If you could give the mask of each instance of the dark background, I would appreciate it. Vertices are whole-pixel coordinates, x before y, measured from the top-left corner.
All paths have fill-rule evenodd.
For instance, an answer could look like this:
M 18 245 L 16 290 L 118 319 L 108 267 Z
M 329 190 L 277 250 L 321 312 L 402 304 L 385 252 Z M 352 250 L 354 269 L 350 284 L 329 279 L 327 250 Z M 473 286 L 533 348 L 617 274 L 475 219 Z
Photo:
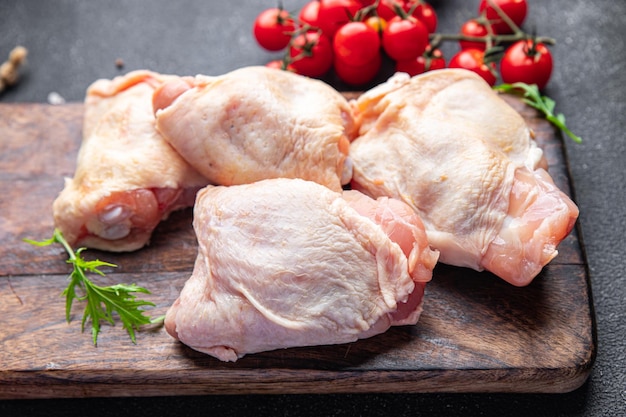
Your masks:
M 626 416 L 626 329 L 624 236 L 626 220 L 626 142 L 625 138 L 626 50 L 625 46 L 626 0 L 529 0 L 529 15 L 523 28 L 557 39 L 557 44 L 551 48 L 555 61 L 555 71 L 546 93 L 557 101 L 557 110 L 564 113 L 572 130 L 584 139 L 581 145 L 565 139 L 576 201 L 580 208 L 580 225 L 588 259 L 598 326 L 598 355 L 589 380 L 580 389 L 568 394 L 513 395 L 507 394 L 319 395 L 218 396 L 149 398 L 80 399 L 0 401 L 0 416 L 100 415 L 137 416 L 179 415 L 332 416 L 383 415 L 442 416 Z M 0 59 L 4 61 L 12 48 L 19 44 L 28 48 L 29 56 L 19 84 L 0 95 L 0 102 L 47 102 L 49 93 L 56 92 L 68 102 L 82 101 L 86 87 L 98 78 L 109 78 L 142 67 L 164 73 L 217 75 L 242 66 L 262 64 L 281 55 L 267 53 L 256 45 L 251 33 L 252 21 L 261 10 L 277 5 L 277 0 L 240 0 L 222 1 L 200 0 L 170 1 L 165 0 L 87 1 L 0 0 Z M 476 14 L 478 0 L 432 0 L 439 17 L 438 32 L 455 33 L 463 22 Z M 286 9 L 297 12 L 305 1 L 282 0 Z M 456 44 L 445 44 L 444 51 L 448 59 L 456 50 Z M 347 88 L 329 76 L 328 81 L 339 89 Z M 115 66 L 118 59 L 123 62 L 123 69 Z

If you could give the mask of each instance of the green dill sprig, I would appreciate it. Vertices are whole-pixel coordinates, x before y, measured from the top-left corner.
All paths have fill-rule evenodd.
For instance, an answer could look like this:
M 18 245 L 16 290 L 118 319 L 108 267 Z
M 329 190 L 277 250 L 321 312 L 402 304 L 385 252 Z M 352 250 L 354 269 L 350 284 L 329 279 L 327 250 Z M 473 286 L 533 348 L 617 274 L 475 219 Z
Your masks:
M 87 277 L 87 273 L 94 273 L 102 276 L 106 275 L 98 268 L 105 267 L 114 267 L 118 265 L 98 260 L 89 261 L 82 258 L 81 254 L 87 248 L 80 248 L 74 251 L 58 229 L 55 229 L 52 238 L 41 241 L 23 239 L 28 243 L 41 247 L 58 243 L 63 246 L 69 257 L 66 262 L 72 265 L 73 269 L 68 277 L 69 283 L 62 293 L 66 300 L 66 322 L 70 322 L 71 310 L 74 300 L 86 302 L 81 323 L 81 331 L 84 331 L 87 322 L 91 321 L 93 343 L 97 347 L 97 339 L 101 329 L 101 322 L 106 322 L 112 325 L 116 324 L 112 313 L 117 313 L 133 343 L 136 343 L 135 330 L 143 325 L 163 322 L 163 317 L 152 319 L 144 314 L 143 307 L 156 305 L 154 303 L 136 298 L 136 293 L 151 294 L 147 289 L 133 284 L 118 284 L 110 286 L 100 286 L 96 284 Z
M 582 138 L 576 135 L 566 126 L 565 117 L 562 113 L 554 114 L 555 105 L 555 101 L 549 97 L 541 94 L 537 86 L 533 84 L 531 85 L 519 82 L 511 84 L 502 84 L 492 87 L 497 91 L 508 93 L 522 93 L 523 97 L 522 101 L 532 107 L 540 111 L 548 121 L 561 130 L 575 142 L 582 143 Z

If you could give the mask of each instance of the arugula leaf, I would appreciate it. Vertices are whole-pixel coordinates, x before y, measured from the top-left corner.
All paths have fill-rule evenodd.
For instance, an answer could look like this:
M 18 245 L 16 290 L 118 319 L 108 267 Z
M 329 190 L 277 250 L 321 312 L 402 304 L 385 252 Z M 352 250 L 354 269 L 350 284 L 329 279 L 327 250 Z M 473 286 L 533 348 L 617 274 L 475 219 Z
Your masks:
M 73 270 L 68 277 L 69 283 L 62 294 L 66 299 L 66 321 L 70 323 L 70 314 L 74 300 L 86 301 L 81 324 L 81 331 L 84 331 L 86 322 L 91 321 L 93 343 L 97 346 L 97 339 L 101 329 L 101 321 L 114 325 L 115 323 L 113 313 L 117 313 L 132 342 L 136 343 L 135 330 L 143 325 L 163 322 L 163 316 L 156 319 L 152 319 L 144 314 L 143 306 L 155 306 L 152 302 L 136 299 L 136 293 L 151 294 L 147 289 L 133 284 L 118 284 L 104 287 L 96 284 L 87 277 L 87 272 L 105 275 L 99 268 L 104 267 L 116 267 L 115 264 L 98 260 L 88 261 L 82 258 L 81 254 L 87 248 L 80 248 L 74 251 L 57 228 L 55 230 L 52 238 L 40 241 L 23 239 L 28 243 L 41 247 L 59 243 L 63 246 L 69 257 L 66 262 L 73 265 Z
M 566 125 L 565 117 L 562 113 L 554 114 L 555 105 L 555 101 L 549 97 L 541 94 L 536 84 L 531 85 L 519 82 L 511 84 L 501 84 L 493 87 L 496 91 L 512 93 L 518 93 L 521 91 L 523 95 L 523 102 L 540 111 L 548 121 L 561 130 L 575 142 L 582 143 L 582 138 L 574 134 Z

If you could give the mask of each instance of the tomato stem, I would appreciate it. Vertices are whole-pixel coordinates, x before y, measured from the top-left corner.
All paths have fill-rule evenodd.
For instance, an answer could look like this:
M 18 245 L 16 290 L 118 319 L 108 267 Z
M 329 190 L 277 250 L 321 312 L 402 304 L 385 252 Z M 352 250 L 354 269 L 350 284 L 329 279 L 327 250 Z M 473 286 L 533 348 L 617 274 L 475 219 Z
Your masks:
M 411 17 L 411 13 L 404 10 L 400 4 L 396 3 L 393 4 L 393 5 L 395 13 L 403 20 L 405 20 L 409 18 L 410 15 Z
M 366 6 L 358 10 L 352 20 L 357 21 L 364 21 L 366 17 L 371 15 L 373 16 L 377 16 L 376 10 L 379 4 L 380 0 L 376 0 L 375 2 L 368 6 Z
M 442 42 L 447 41 L 463 41 L 482 42 L 486 44 L 486 50 L 500 43 L 510 43 L 525 39 L 533 38 L 535 43 L 542 43 L 548 45 L 553 45 L 557 42 L 553 38 L 547 37 L 532 36 L 524 31 L 512 21 L 509 17 L 494 0 L 487 0 L 487 2 L 496 12 L 501 19 L 508 25 L 512 32 L 509 34 L 497 34 L 493 31 L 484 11 L 478 19 L 479 23 L 484 24 L 488 31 L 487 35 L 478 37 L 474 36 L 468 36 L 460 34 L 449 34 L 435 33 L 430 35 L 431 44 L 434 48 Z
M 502 35 L 496 34 L 490 34 L 483 36 L 469 36 L 460 34 L 456 34 L 434 33 L 430 35 L 430 44 L 434 47 L 439 46 L 442 42 L 449 41 L 468 41 L 489 43 L 493 44 L 514 42 L 519 40 L 528 39 L 529 35 L 521 30 L 519 33 L 507 34 Z M 549 37 L 539 37 L 534 38 L 536 43 L 543 43 L 549 45 L 553 45 L 556 43 L 554 39 Z

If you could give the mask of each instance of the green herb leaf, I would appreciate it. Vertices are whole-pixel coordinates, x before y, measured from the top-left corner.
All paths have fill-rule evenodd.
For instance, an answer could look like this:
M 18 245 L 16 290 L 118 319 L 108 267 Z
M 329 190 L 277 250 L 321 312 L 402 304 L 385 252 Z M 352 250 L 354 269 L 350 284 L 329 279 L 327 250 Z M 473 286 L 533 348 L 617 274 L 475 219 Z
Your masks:
M 561 130 L 575 142 L 582 143 L 582 138 L 576 135 L 566 126 L 565 117 L 562 113 L 554 114 L 554 110 L 556 105 L 555 101 L 549 97 L 541 94 L 537 86 L 519 82 L 511 84 L 502 84 L 492 87 L 497 91 L 509 93 L 522 93 L 523 97 L 523 102 L 540 111 L 548 121 Z
M 38 241 L 23 239 L 28 243 L 41 247 L 58 243 L 62 245 L 69 256 L 67 263 L 72 264 L 73 270 L 68 277 L 69 283 L 62 294 L 66 299 L 66 319 L 69 323 L 71 310 L 74 300 L 85 301 L 85 306 L 81 323 L 81 331 L 84 331 L 87 321 L 91 322 L 93 343 L 97 346 L 97 339 L 100 332 L 102 321 L 115 325 L 114 313 L 117 314 L 133 343 L 136 343 L 135 330 L 142 325 L 159 323 L 163 321 L 163 317 L 152 319 L 144 314 L 143 308 L 147 306 L 154 306 L 154 303 L 136 298 L 136 293 L 151 294 L 147 289 L 133 284 L 118 284 L 104 287 L 96 284 L 87 277 L 86 272 L 94 273 L 102 276 L 106 275 L 98 268 L 103 267 L 116 267 L 115 264 L 98 260 L 86 261 L 81 255 L 85 248 L 80 248 L 74 251 L 57 228 L 52 238 L 46 240 Z

